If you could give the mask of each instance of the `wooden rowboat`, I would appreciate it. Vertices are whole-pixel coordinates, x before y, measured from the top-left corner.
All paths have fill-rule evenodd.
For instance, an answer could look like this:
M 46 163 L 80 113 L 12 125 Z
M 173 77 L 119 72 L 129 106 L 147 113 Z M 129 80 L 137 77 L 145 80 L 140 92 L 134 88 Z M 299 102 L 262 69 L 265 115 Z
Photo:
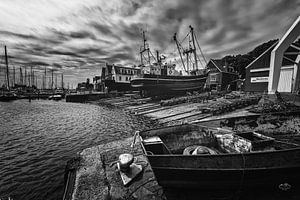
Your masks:
M 254 132 L 242 133 L 237 134 L 231 131 L 215 128 L 211 128 L 195 124 L 186 124 L 182 125 L 148 130 L 139 133 L 142 143 L 143 150 L 149 160 L 159 184 L 166 187 L 197 188 L 208 190 L 232 190 L 253 188 L 282 190 L 299 189 L 300 181 L 300 146 L 296 144 L 281 142 L 274 139 Z

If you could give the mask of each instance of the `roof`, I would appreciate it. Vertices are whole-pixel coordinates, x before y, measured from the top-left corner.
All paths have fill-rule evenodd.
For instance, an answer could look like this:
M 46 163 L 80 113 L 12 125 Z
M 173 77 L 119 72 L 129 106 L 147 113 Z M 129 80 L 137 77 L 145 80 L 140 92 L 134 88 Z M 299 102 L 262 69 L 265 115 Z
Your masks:
M 263 56 L 268 52 L 272 51 L 274 48 L 278 43 L 278 41 L 273 44 L 259 56 L 244 68 L 246 69 L 252 65 Z
M 221 59 L 212 59 L 210 60 L 214 65 L 220 72 L 222 71 L 224 70 L 222 70 L 224 65 L 221 63 L 223 63 Z
M 225 61 L 222 61 L 222 59 L 210 59 L 209 63 L 210 62 L 213 63 L 214 66 L 221 72 L 235 74 L 237 73 L 231 72 L 226 71 L 226 68 L 223 66 L 227 66 L 226 65 Z
M 263 56 L 267 53 L 270 52 L 278 45 L 279 41 L 276 42 L 266 50 L 259 56 L 249 64 L 246 67 L 246 69 L 252 65 Z M 293 61 L 295 61 L 297 57 L 297 55 L 284 55 L 283 60 L 282 66 L 293 64 L 292 60 Z M 286 53 L 295 52 L 300 52 L 300 48 L 299 48 L 297 43 L 292 43 L 287 49 L 285 52 Z

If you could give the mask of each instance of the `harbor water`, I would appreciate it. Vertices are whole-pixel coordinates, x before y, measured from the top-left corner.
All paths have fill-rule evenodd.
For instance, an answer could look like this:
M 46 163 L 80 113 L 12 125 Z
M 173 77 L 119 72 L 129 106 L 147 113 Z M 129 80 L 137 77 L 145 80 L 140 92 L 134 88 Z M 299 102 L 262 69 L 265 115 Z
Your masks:
M 64 178 L 64 170 L 67 161 L 83 149 L 99 144 L 130 136 L 135 130 L 149 128 L 152 124 L 147 120 L 132 116 L 117 108 L 110 108 L 96 105 L 88 104 L 67 103 L 63 101 L 35 100 L 28 102 L 28 100 L 19 100 L 11 102 L 0 102 L 0 191 L 0 197 L 10 197 L 16 200 L 34 200 L 52 200 L 61 199 L 63 194 Z

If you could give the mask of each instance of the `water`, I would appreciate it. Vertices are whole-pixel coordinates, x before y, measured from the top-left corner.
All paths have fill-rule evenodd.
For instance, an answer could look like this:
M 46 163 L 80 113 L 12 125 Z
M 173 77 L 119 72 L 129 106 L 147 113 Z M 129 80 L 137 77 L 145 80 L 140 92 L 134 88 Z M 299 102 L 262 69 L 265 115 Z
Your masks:
M 129 115 L 120 109 L 87 104 L 67 103 L 62 101 L 34 100 L 31 103 L 26 100 L 20 100 L 12 102 L 0 102 L 0 198 L 4 196 L 9 196 L 16 200 L 21 199 L 48 200 L 61 199 L 63 194 L 64 174 L 65 165 L 67 160 L 76 155 L 76 153 L 85 148 L 104 143 L 129 136 L 136 130 L 149 127 L 151 125 L 146 121 Z

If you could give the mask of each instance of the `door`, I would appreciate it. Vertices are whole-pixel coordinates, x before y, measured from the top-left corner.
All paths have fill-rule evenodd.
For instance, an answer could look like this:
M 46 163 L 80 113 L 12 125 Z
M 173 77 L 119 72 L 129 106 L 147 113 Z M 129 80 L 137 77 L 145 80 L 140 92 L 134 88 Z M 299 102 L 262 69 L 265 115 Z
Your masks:
M 278 92 L 291 92 L 292 90 L 293 73 L 293 68 L 283 69 L 285 68 L 281 69 L 279 81 L 278 86 Z

